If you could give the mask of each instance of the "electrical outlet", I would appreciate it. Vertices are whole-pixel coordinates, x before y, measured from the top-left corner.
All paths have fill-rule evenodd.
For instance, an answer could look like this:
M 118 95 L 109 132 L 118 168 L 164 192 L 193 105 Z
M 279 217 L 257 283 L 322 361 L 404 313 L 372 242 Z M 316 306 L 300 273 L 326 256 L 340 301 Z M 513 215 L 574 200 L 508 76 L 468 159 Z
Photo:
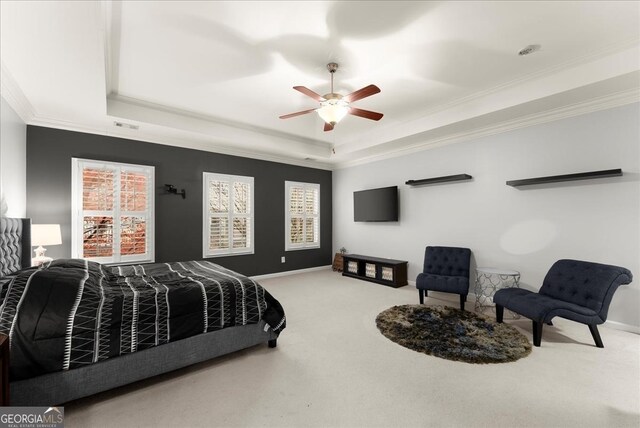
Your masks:
M 281 263 L 285 263 L 285 256 L 282 256 L 281 259 Z

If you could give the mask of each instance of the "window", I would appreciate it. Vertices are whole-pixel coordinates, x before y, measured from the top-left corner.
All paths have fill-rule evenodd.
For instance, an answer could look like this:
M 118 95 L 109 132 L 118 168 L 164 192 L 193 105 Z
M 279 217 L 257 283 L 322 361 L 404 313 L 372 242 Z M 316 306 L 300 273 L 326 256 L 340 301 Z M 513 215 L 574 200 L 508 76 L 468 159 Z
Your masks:
M 301 249 L 316 248 L 320 247 L 320 184 L 292 182 L 286 180 L 285 185 L 286 202 L 285 211 L 286 222 L 285 225 L 286 232 L 285 251 Z
M 86 259 L 103 263 L 140 262 L 154 262 L 154 167 L 72 158 L 72 257 Z
M 253 234 L 254 218 L 253 201 L 253 187 L 254 181 L 253 177 L 247 177 L 204 172 L 203 206 L 204 210 L 203 215 L 203 257 L 212 257 L 237 254 L 254 254 Z

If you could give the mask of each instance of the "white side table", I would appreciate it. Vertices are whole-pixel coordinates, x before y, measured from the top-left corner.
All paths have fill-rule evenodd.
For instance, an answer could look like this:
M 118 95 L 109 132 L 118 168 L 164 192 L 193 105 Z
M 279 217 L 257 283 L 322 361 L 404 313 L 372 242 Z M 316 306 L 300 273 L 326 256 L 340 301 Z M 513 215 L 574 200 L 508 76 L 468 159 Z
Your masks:
M 478 267 L 476 271 L 475 296 L 476 296 L 475 307 L 475 311 L 479 313 L 483 313 L 489 309 L 494 308 L 493 297 L 496 291 L 502 288 L 516 287 L 519 288 L 520 272 L 512 270 L 488 267 Z M 515 319 L 521 316 L 510 311 Z

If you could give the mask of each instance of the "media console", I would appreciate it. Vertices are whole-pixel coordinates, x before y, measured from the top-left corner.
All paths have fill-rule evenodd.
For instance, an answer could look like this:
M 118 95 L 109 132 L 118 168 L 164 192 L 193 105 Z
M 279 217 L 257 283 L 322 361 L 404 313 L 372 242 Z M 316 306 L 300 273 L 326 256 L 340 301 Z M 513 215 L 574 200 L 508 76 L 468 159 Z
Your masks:
M 373 257 L 354 254 L 343 254 L 343 276 L 346 276 L 369 281 L 385 285 L 396 288 L 407 285 L 407 261 Z

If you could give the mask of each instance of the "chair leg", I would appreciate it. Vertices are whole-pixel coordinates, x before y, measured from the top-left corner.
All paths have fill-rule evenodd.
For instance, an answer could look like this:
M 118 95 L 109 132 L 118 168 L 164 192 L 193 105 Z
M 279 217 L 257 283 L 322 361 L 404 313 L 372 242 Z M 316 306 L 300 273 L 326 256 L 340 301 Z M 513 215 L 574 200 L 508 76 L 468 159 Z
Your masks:
M 541 343 L 542 331 L 544 324 L 543 322 L 538 322 L 534 320 L 532 321 L 533 331 L 533 338 L 534 346 L 539 347 Z
M 503 321 L 504 307 L 496 304 L 495 306 L 496 310 L 496 320 L 498 323 L 502 323 Z
M 460 298 L 460 308 L 463 312 L 465 309 L 465 304 L 467 296 L 468 295 L 462 295 L 461 293 Z
M 596 324 L 591 324 L 593 325 L 588 325 L 592 336 L 594 340 L 597 347 L 600 348 L 604 348 L 603 343 L 602 341 Z
M 424 298 L 426 293 L 425 290 L 421 289 L 419 289 L 419 300 L 420 304 L 424 304 Z

